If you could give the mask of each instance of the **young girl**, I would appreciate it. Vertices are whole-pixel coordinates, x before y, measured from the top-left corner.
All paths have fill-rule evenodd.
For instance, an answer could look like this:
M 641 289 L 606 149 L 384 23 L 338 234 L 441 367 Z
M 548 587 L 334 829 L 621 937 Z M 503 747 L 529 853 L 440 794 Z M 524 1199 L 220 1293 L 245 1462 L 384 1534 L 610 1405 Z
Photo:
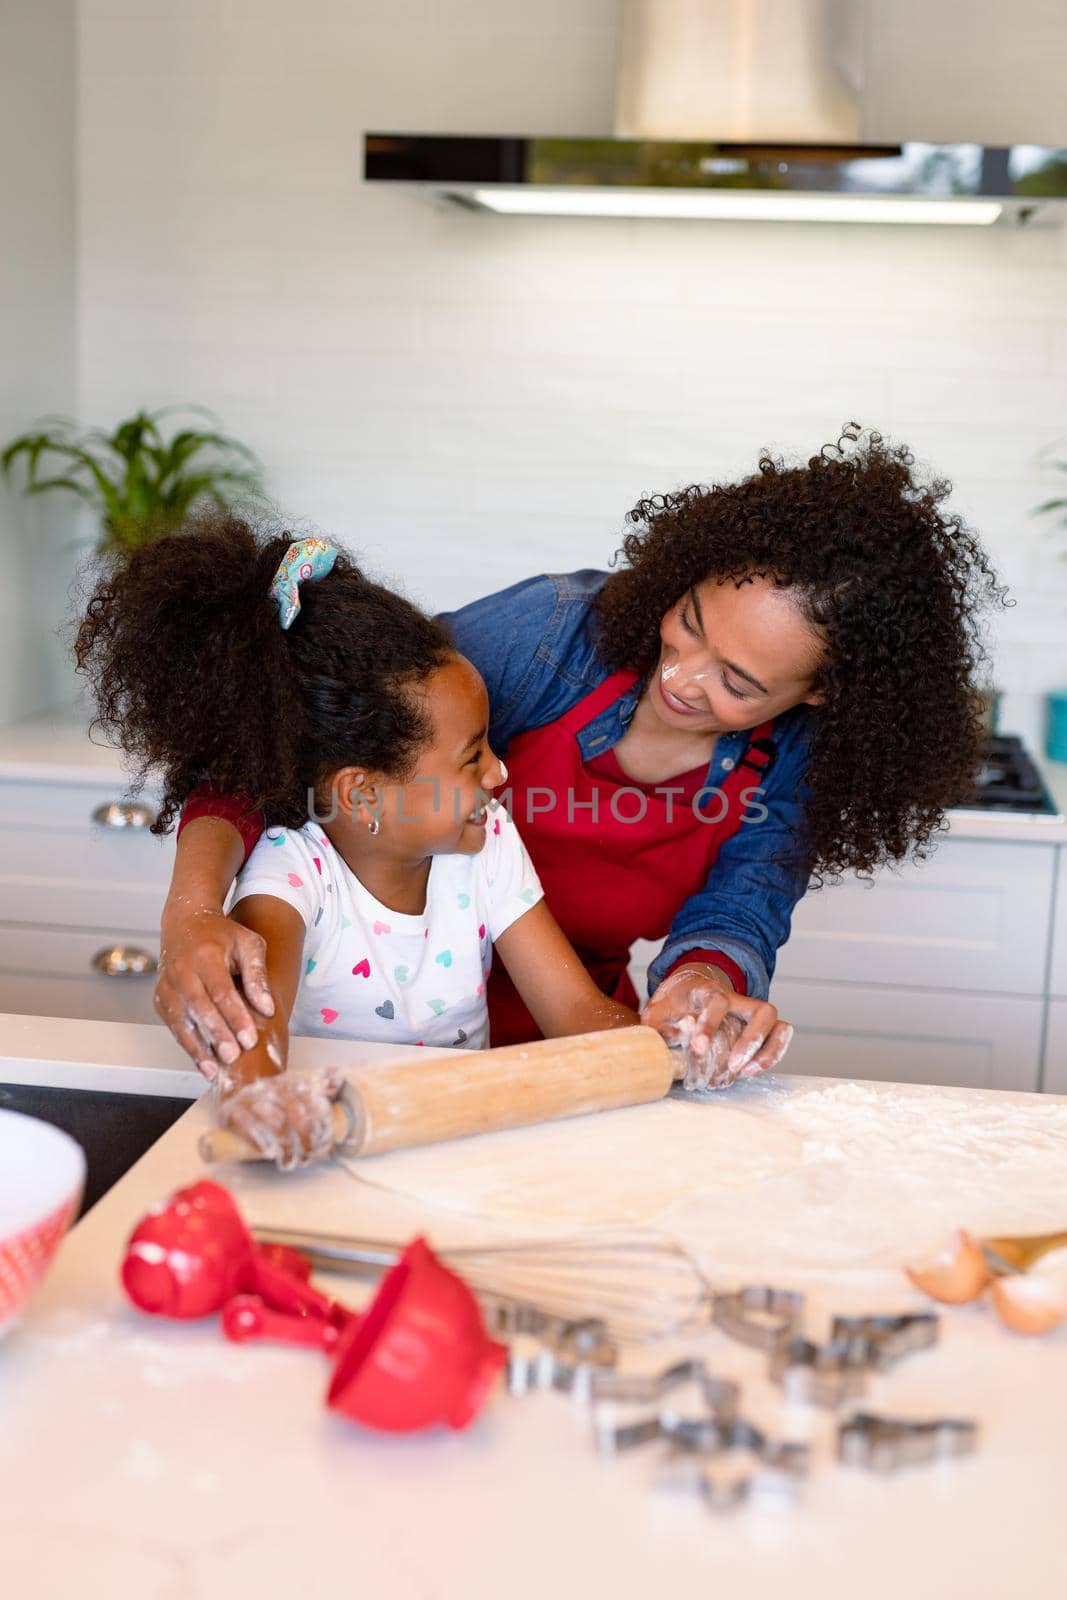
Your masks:
M 75 657 L 94 685 L 100 724 L 162 780 L 163 802 L 154 831 L 166 831 L 190 789 L 208 773 L 223 791 L 243 790 L 265 814 L 267 828 L 237 880 L 233 916 L 266 940 L 268 980 L 279 1005 L 261 1027 L 260 1045 L 214 1074 L 222 1118 L 286 1169 L 329 1152 L 330 1103 L 342 1087 L 339 1073 L 284 1076 L 289 1031 L 406 1044 L 484 1048 L 489 1042 L 485 982 L 495 948 L 546 1037 L 638 1023 L 637 1013 L 600 993 L 547 908 L 536 873 L 506 809 L 490 798 L 507 774 L 488 744 L 489 701 L 479 672 L 456 651 L 445 628 L 399 596 L 367 580 L 348 556 L 321 540 L 262 536 L 233 514 L 213 514 L 134 553 L 96 588 L 78 634 Z

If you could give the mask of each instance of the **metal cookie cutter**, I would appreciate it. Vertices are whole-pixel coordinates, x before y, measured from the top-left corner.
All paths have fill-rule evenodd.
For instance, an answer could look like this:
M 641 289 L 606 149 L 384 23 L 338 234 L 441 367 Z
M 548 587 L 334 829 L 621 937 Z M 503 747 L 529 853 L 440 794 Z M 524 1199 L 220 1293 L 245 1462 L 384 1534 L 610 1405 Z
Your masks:
M 666 1437 L 663 1420 L 657 1413 L 623 1424 L 608 1423 L 594 1416 L 594 1443 L 597 1453 L 602 1456 L 613 1456 L 636 1447 L 659 1441 Z
M 593 1376 L 599 1370 L 588 1363 L 567 1361 L 554 1351 L 542 1348 L 531 1352 L 510 1351 L 507 1368 L 507 1388 L 510 1395 L 519 1396 L 532 1392 L 547 1390 L 570 1394 L 583 1401 L 589 1399 Z
M 722 1428 L 717 1446 L 711 1450 L 693 1434 L 671 1434 L 669 1449 L 657 1471 L 657 1483 L 662 1487 L 695 1489 L 701 1494 L 710 1510 L 730 1509 L 757 1493 L 770 1492 L 795 1500 L 800 1481 L 808 1470 L 809 1454 L 807 1445 L 769 1440 L 757 1427 L 738 1417 L 732 1425 Z M 734 1470 L 715 1457 L 727 1456 L 736 1451 L 755 1459 L 756 1465 L 748 1470 L 737 1465 Z
M 586 1364 L 599 1367 L 614 1367 L 618 1357 L 618 1346 L 609 1336 L 605 1322 L 597 1318 L 572 1321 L 545 1311 L 535 1305 L 502 1299 L 490 1299 L 484 1302 L 492 1331 L 508 1336 L 523 1335 L 531 1336 L 564 1362 Z
M 800 1336 L 782 1339 L 771 1355 L 769 1371 L 772 1378 L 781 1384 L 787 1402 L 833 1407 L 863 1392 L 866 1384 L 867 1354 L 865 1345 L 852 1350 L 845 1342 L 832 1341 L 821 1346 Z
M 851 1356 L 877 1371 L 887 1370 L 908 1354 L 933 1347 L 939 1340 L 940 1319 L 933 1313 L 908 1313 L 895 1315 L 835 1316 L 832 1327 L 832 1343 L 846 1345 Z
M 657 1467 L 656 1482 L 658 1487 L 674 1490 L 688 1490 L 698 1492 L 708 1509 L 717 1512 L 731 1510 L 759 1493 L 769 1489 L 790 1499 L 796 1499 L 798 1487 L 797 1476 L 759 1467 L 753 1473 L 737 1468 L 733 1472 L 702 1457 L 683 1452 L 671 1451 Z
M 686 1360 L 655 1373 L 627 1373 L 603 1369 L 592 1375 L 591 1398 L 595 1401 L 613 1401 L 622 1403 L 653 1404 L 672 1390 L 686 1383 L 698 1384 L 709 1410 L 719 1415 L 735 1414 L 739 1387 L 730 1380 L 721 1379 L 710 1373 L 702 1360 Z
M 890 1472 L 904 1466 L 971 1454 L 977 1448 L 978 1426 L 974 1421 L 957 1419 L 912 1420 L 886 1417 L 868 1413 L 858 1413 L 838 1428 L 838 1459 L 846 1464 L 864 1466 L 879 1472 Z
M 800 1474 L 807 1470 L 809 1451 L 807 1443 L 772 1440 L 762 1430 L 743 1418 L 735 1416 L 718 1424 L 720 1437 L 717 1445 L 711 1449 L 699 1423 L 681 1422 L 669 1429 L 668 1437 L 675 1450 L 700 1455 L 742 1449 L 755 1457 L 765 1466 Z
M 739 1389 L 737 1383 L 711 1375 L 703 1362 L 694 1360 L 679 1363 L 656 1374 L 627 1374 L 599 1371 L 591 1375 L 590 1397 L 596 1403 L 651 1404 L 661 1399 L 673 1389 L 685 1383 L 697 1383 L 708 1412 L 706 1417 L 683 1419 L 666 1410 L 621 1423 L 594 1412 L 594 1444 L 601 1455 L 610 1455 L 663 1438 L 677 1438 L 685 1431 L 697 1433 L 708 1441 L 707 1448 L 718 1448 L 724 1431 L 736 1422 Z
M 516 1396 L 539 1390 L 556 1390 L 588 1402 L 596 1378 L 607 1376 L 619 1356 L 617 1346 L 607 1335 L 605 1324 L 597 1319 L 568 1322 L 520 1302 L 498 1302 L 493 1308 L 493 1329 L 501 1333 L 531 1335 L 541 1342 L 532 1350 L 510 1349 L 507 1371 L 508 1393 Z
M 736 1413 L 740 1390 L 736 1384 L 703 1372 L 700 1377 L 708 1412 L 707 1416 L 684 1417 L 667 1410 L 617 1426 L 606 1426 L 601 1419 L 593 1419 L 599 1453 L 611 1454 L 660 1439 L 667 1441 L 671 1447 L 671 1456 L 712 1457 L 734 1451 L 744 1451 L 757 1458 L 764 1467 L 791 1472 L 804 1472 L 808 1461 L 807 1444 L 772 1440 L 760 1429 Z
M 779 1290 L 767 1285 L 752 1285 L 733 1292 L 715 1294 L 712 1299 L 711 1320 L 729 1336 L 749 1346 L 769 1352 L 775 1350 L 784 1337 L 793 1335 L 799 1326 L 805 1303 L 804 1296 L 801 1292 Z

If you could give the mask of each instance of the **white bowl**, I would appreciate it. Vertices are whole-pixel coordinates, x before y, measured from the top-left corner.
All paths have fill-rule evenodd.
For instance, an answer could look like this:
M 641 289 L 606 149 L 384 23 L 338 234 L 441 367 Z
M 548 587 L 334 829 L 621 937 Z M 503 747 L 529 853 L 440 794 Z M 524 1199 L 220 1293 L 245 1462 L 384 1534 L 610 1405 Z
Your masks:
M 44 1275 L 80 1203 L 86 1176 L 85 1154 L 72 1137 L 46 1122 L 16 1112 L 0 1110 L 0 1337 L 10 1328 Z

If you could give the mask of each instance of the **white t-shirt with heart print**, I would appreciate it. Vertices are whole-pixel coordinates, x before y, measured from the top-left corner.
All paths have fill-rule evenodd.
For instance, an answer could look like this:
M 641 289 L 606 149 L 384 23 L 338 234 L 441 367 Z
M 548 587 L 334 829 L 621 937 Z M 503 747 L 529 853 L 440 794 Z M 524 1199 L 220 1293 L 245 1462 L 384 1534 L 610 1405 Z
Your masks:
M 505 807 L 490 803 L 485 845 L 477 855 L 447 854 L 432 858 L 424 912 L 417 916 L 398 913 L 382 905 L 368 891 L 334 849 L 318 824 L 310 821 L 300 829 L 270 829 L 259 839 L 237 881 L 233 904 L 252 895 L 271 895 L 295 907 L 305 923 L 304 968 L 290 1023 L 290 1033 L 353 1038 L 394 1043 L 487 1048 L 489 1036 L 485 983 L 492 959 L 492 943 L 544 896 L 539 879 L 519 834 Z

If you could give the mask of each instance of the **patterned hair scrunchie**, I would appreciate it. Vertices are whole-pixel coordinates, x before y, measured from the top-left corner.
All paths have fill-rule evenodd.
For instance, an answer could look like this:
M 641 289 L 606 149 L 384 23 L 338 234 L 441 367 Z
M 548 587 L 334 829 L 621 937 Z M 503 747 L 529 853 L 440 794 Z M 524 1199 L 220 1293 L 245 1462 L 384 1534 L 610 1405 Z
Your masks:
M 301 582 L 316 580 L 328 574 L 333 567 L 338 553 L 336 548 L 326 541 L 318 538 L 309 538 L 291 543 L 276 571 L 269 592 L 278 605 L 282 630 L 288 630 L 300 610 L 299 586 Z

